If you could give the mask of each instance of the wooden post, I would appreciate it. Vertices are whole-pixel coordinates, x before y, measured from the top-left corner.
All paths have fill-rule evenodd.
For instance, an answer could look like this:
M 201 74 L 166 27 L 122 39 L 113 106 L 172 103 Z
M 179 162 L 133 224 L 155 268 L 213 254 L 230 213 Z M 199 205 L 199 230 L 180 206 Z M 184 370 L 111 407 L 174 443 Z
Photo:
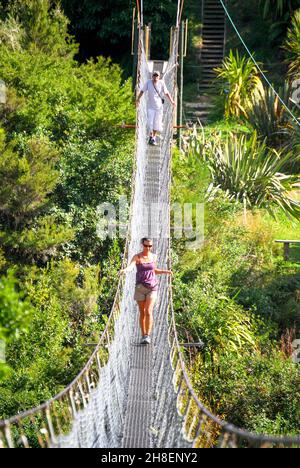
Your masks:
M 133 13 L 132 32 L 132 46 L 133 66 L 132 76 L 133 84 L 133 91 L 135 91 L 137 82 L 137 74 L 138 54 L 138 48 L 139 34 L 138 21 L 136 18 L 136 11 L 135 8 Z
M 150 42 L 151 40 L 151 25 L 149 25 L 144 27 L 145 35 L 145 52 L 147 60 L 150 60 L 151 51 L 150 47 L 151 48 Z
M 183 96 L 184 76 L 184 72 L 183 68 L 184 66 L 185 44 L 185 24 L 183 21 L 181 25 L 180 40 L 180 81 L 179 102 L 179 127 L 182 127 L 183 121 Z M 182 133 L 181 128 L 178 133 L 179 147 L 181 151 L 182 148 Z
M 289 259 L 289 250 L 290 244 L 286 242 L 285 244 L 284 242 L 284 257 L 285 261 L 288 261 Z

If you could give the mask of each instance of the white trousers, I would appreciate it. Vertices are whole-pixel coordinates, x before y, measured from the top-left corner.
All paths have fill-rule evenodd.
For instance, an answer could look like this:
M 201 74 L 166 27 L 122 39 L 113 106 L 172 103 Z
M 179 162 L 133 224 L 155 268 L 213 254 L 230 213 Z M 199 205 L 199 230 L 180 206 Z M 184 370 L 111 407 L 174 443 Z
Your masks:
M 163 132 L 163 108 L 159 109 L 161 110 L 156 110 L 148 108 L 148 126 L 151 132 L 154 131 L 161 133 Z

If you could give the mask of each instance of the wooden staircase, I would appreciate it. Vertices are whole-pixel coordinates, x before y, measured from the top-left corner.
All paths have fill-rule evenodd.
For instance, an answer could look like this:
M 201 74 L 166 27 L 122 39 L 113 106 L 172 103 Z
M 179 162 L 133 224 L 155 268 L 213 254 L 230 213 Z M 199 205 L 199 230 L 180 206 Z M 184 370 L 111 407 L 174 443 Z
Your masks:
M 199 92 L 196 102 L 190 103 L 185 103 L 185 112 L 188 119 L 193 122 L 200 120 L 204 126 L 207 122 L 208 115 L 212 106 L 213 81 L 216 76 L 213 68 L 220 67 L 225 55 L 226 33 L 226 15 L 222 6 L 219 0 L 202 0 L 202 20 L 203 24 L 202 35 L 202 46 L 199 52 L 199 56 L 201 75 L 198 88 Z

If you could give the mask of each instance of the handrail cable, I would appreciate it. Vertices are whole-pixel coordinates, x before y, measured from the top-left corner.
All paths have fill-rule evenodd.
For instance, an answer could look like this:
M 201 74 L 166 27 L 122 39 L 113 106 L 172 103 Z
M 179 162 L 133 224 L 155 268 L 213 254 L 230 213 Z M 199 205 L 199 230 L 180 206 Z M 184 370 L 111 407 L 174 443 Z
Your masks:
M 295 122 L 296 122 L 299 127 L 300 127 L 300 123 L 298 118 L 297 118 L 286 104 L 274 87 L 257 61 L 244 40 L 234 22 L 223 0 L 219 0 L 230 22 L 244 47 L 255 65 L 266 82 L 273 91 L 276 96 Z

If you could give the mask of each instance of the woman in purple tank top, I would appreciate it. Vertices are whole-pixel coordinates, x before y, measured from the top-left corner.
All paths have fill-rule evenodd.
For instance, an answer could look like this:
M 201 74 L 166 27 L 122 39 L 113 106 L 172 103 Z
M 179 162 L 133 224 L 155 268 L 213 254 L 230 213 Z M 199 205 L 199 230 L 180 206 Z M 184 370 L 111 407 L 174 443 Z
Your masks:
M 121 271 L 122 274 L 132 271 L 135 266 L 137 270 L 136 279 L 136 286 L 134 299 L 137 301 L 140 312 L 140 323 L 142 334 L 142 344 L 151 344 L 151 335 L 153 327 L 153 311 L 157 299 L 158 289 L 158 284 L 157 275 L 164 275 L 162 274 L 172 275 L 172 272 L 168 270 L 161 270 L 157 268 L 157 256 L 151 252 L 153 248 L 153 243 L 151 239 L 147 238 L 142 238 L 143 251 L 139 254 L 135 255 L 127 268 Z

